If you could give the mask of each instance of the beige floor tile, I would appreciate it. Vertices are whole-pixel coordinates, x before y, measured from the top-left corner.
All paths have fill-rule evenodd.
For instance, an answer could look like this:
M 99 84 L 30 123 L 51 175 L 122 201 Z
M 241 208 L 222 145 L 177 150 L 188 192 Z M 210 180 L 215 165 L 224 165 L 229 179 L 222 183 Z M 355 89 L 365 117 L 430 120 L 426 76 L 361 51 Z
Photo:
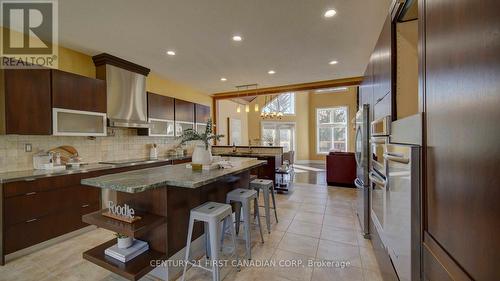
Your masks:
M 53 275 L 45 269 L 30 261 L 28 266 L 19 266 L 19 263 L 15 265 L 9 263 L 0 267 L 4 268 L 0 271 L 0 280 L 4 280 L 9 281 L 9 280 L 38 281 L 42 280 L 46 281 L 51 280 L 60 280 Z M 30 259 L 26 259 L 27 263 Z
M 325 215 L 331 215 L 342 216 L 353 217 L 355 216 L 355 212 L 352 208 L 343 206 L 327 206 L 325 210 Z
M 325 215 L 324 217 L 323 224 L 329 226 L 331 226 L 339 228 L 352 229 L 356 229 L 355 225 L 356 221 L 354 217 L 334 216 L 329 215 Z
M 319 238 L 321 233 L 321 225 L 308 223 L 304 222 L 298 221 L 294 219 L 286 232 L 290 233 L 308 236 L 315 238 Z
M 384 281 L 384 279 L 381 274 L 380 272 L 376 271 L 368 270 L 364 269 L 363 271 L 364 279 L 366 281 Z
M 318 247 L 317 258 L 320 259 L 345 262 L 350 264 L 352 266 L 361 267 L 361 260 L 359 251 L 359 247 L 343 243 L 336 242 L 325 240 L 321 240 Z
M 362 247 L 373 249 L 373 246 L 371 240 L 369 239 L 364 238 L 362 233 L 358 231 L 356 236 L 357 238 L 358 244 L 361 248 Z
M 360 252 L 362 264 L 362 268 L 370 270 L 377 271 L 379 270 L 379 268 L 373 249 L 370 248 L 360 247 Z
M 357 233 L 356 231 L 347 229 L 343 229 L 324 225 L 323 226 L 321 234 L 321 239 L 350 244 L 358 247 Z
M 313 213 L 324 214 L 325 212 L 325 206 L 320 204 L 304 204 L 306 203 L 302 204 L 299 210 L 301 212 L 309 212 Z
M 265 268 L 263 271 L 270 276 L 276 276 L 293 281 L 299 281 L 310 280 L 312 275 L 313 268 L 307 266 L 309 260 L 313 260 L 313 258 L 295 253 L 277 249 L 273 257 L 276 262 L 277 267 Z M 300 264 L 297 263 L 298 266 L 287 266 L 288 261 L 300 261 Z M 263 280 L 274 280 L 266 278 Z
M 315 257 L 317 251 L 319 239 L 309 237 L 290 233 L 286 233 L 281 241 L 278 246 L 278 249 L 284 250 L 304 255 L 306 256 Z
M 286 220 L 279 219 L 279 222 L 275 224 L 272 225 L 272 231 L 277 230 L 277 231 L 286 232 L 288 229 L 292 222 L 292 220 Z M 263 231 L 265 228 L 265 223 L 263 223 Z
M 324 205 L 327 201 L 327 199 L 325 198 L 320 198 L 308 197 L 304 197 L 302 202 L 306 204 L 319 204 Z
M 357 267 L 350 266 L 345 268 L 337 267 L 315 267 L 313 273 L 311 281 L 363 281 L 363 273 L 362 269 Z
M 305 211 L 301 212 L 298 212 L 296 216 L 294 217 L 294 221 L 299 221 L 308 223 L 321 225 L 323 221 L 323 214 L 314 213 L 308 212 L 303 212 Z

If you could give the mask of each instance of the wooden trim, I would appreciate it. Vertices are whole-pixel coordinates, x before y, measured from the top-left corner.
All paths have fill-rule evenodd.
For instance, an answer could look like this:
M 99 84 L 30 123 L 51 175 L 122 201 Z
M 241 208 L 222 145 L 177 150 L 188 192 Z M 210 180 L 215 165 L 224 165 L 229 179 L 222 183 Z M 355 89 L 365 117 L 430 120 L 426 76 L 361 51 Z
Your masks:
M 127 70 L 141 74 L 146 76 L 150 73 L 150 69 L 131 62 L 117 57 L 106 53 L 103 53 L 92 57 L 92 59 L 96 67 L 107 64 L 122 68 Z
M 281 86 L 263 88 L 240 91 L 236 91 L 216 93 L 211 95 L 214 100 L 225 99 L 229 99 L 244 96 L 254 96 L 274 94 L 279 93 L 293 91 L 300 91 L 334 87 L 354 86 L 358 86 L 362 81 L 364 77 L 355 77 L 349 78 L 342 79 L 321 81 L 305 83 L 285 85 Z
M 426 231 L 424 233 L 424 241 L 423 245 L 424 247 L 442 267 L 449 275 L 452 280 L 461 281 L 471 281 L 473 280 L 452 258 L 438 243 L 437 241 L 433 239 L 431 235 Z

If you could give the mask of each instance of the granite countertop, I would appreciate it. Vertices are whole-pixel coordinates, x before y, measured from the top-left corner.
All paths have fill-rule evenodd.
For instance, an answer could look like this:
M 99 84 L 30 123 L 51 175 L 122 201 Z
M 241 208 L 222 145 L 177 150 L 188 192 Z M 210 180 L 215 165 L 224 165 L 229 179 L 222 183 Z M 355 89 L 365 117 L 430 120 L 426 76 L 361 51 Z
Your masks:
M 263 165 L 267 162 L 266 161 L 249 158 L 241 158 L 235 157 L 230 160 L 235 163 L 234 167 L 222 169 L 197 171 L 193 171 L 189 168 L 186 168 L 186 164 L 181 164 L 157 167 L 107 175 L 93 178 L 88 178 L 81 181 L 82 184 L 106 189 L 110 189 L 122 192 L 133 193 L 142 192 L 151 189 L 166 186 L 188 188 L 196 188 L 214 182 L 223 177 L 231 175 Z
M 62 170 L 34 170 L 36 169 L 29 170 L 17 171 L 0 173 L 0 184 L 17 181 L 32 179 L 65 175 L 83 173 L 94 171 L 124 167 L 142 165 L 161 162 L 190 158 L 192 156 L 173 156 L 171 157 L 159 157 L 155 159 L 144 158 L 140 159 L 126 160 L 117 161 L 122 163 L 115 164 L 103 163 L 94 163 L 83 165 L 78 168 L 69 168 Z
M 214 155 L 227 156 L 246 157 L 244 156 L 253 157 L 272 157 L 281 156 L 281 154 L 260 153 L 256 152 L 257 153 L 238 152 L 216 152 L 218 153 L 214 153 Z

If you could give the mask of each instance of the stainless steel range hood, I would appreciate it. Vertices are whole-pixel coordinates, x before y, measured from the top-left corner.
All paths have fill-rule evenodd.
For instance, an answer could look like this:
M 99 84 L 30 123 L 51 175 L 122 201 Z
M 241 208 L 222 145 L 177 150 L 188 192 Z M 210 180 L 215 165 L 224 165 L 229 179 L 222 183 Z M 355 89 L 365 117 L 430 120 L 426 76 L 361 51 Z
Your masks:
M 103 54 L 92 57 L 96 66 L 96 77 L 106 80 L 107 86 L 107 106 L 108 126 L 113 127 L 140 128 L 147 128 L 151 127 L 148 121 L 147 106 L 146 83 L 146 76 L 149 72 L 149 69 L 107 54 Z

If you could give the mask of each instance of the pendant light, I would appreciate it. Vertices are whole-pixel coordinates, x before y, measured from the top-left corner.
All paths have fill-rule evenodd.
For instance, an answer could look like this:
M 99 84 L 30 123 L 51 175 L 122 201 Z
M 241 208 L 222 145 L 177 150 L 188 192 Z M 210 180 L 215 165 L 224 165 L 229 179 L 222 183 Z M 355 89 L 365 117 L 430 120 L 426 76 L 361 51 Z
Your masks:
M 259 106 L 257 98 L 256 101 L 256 102 L 254 106 L 254 111 L 257 112 L 259 111 Z M 255 90 L 256 98 L 258 97 L 258 92 L 257 90 L 258 86 L 256 83 L 255 88 Z
M 239 102 L 238 102 L 238 104 L 236 111 L 237 113 L 241 113 L 241 106 Z M 239 98 L 240 86 L 236 86 L 237 90 L 237 101 L 240 101 L 239 100 Z

